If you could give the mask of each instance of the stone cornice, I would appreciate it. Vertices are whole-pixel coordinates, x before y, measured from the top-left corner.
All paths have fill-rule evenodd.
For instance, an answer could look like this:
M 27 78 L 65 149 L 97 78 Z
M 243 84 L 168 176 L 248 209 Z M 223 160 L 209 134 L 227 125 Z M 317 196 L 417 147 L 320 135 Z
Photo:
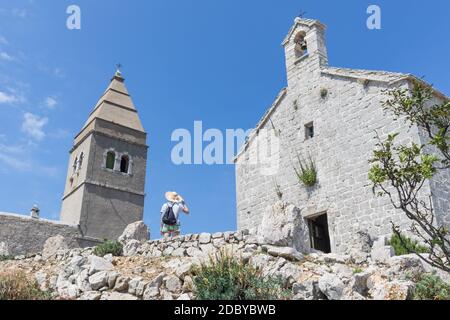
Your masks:
M 91 185 L 117 191 L 124 192 L 140 196 L 144 196 L 145 198 L 145 193 L 134 190 L 131 189 L 118 187 L 109 185 L 105 183 L 100 183 L 100 182 L 88 179 L 84 181 L 75 188 L 72 190 L 61 199 L 65 200 L 83 186 L 86 185 Z

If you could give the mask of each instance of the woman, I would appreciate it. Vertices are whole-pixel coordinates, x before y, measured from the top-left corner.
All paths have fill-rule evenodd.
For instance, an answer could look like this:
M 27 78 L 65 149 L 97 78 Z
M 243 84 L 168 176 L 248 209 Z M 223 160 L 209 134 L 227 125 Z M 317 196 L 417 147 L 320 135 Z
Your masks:
M 185 214 L 189 214 L 189 209 L 180 195 L 175 192 L 166 192 L 165 196 L 168 201 L 161 207 L 161 235 L 165 237 L 167 236 L 172 237 L 180 235 L 180 222 L 179 215 L 180 211 L 184 212 Z

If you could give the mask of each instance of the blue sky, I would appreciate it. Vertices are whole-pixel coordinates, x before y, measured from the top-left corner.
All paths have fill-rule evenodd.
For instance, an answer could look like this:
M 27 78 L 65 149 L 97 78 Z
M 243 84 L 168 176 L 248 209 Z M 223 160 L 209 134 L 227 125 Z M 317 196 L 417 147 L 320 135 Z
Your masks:
M 118 61 L 124 65 L 123 73 L 148 135 L 149 153 L 146 191 L 145 220 L 151 227 L 153 236 L 157 236 L 159 213 L 165 190 L 176 190 L 187 199 L 193 215 L 183 219 L 183 232 L 219 231 L 236 229 L 234 167 L 230 165 L 174 166 L 170 159 L 172 131 L 178 127 L 193 130 L 194 120 L 201 120 L 205 129 L 252 128 L 286 83 L 283 50 L 280 45 L 295 16 L 306 10 L 306 17 L 320 19 L 327 27 L 327 42 L 330 66 L 404 72 L 422 76 L 444 93 L 449 94 L 450 46 L 449 2 L 444 0 L 416 1 L 374 1 L 353 0 L 345 1 L 193 0 L 109 1 L 0 0 L 0 211 L 28 214 L 33 203 L 38 203 L 45 218 L 58 219 L 69 153 L 75 135 L 83 125 L 94 105 L 108 84 Z M 371 4 L 380 5 L 382 12 L 382 30 L 366 29 L 366 9 Z M 72 4 L 80 5 L 82 16 L 81 30 L 67 30 L 66 25 L 66 8 Z

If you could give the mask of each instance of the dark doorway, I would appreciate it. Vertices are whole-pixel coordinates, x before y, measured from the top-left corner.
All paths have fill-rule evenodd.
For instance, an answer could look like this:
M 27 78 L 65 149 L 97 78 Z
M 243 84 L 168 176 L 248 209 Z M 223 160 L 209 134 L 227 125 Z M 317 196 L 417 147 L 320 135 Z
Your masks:
M 309 230 L 310 236 L 311 248 L 316 249 L 314 250 L 319 250 L 325 253 L 330 253 L 331 251 L 330 239 L 329 235 L 327 214 L 326 213 L 307 219 Z

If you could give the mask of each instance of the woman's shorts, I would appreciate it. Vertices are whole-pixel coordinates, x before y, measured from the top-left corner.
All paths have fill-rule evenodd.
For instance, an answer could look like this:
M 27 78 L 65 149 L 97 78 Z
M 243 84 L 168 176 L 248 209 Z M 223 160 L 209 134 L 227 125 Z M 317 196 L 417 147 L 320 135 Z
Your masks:
M 170 226 L 170 225 L 163 224 L 161 231 L 163 233 L 172 232 L 176 232 L 180 231 L 180 225 L 174 225 Z

